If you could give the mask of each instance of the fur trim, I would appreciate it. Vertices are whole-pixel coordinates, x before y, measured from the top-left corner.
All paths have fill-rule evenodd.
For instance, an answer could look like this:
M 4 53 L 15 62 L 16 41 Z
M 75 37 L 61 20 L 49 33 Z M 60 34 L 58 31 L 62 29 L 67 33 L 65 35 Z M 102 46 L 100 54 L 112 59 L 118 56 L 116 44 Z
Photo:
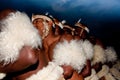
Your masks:
M 101 78 L 106 75 L 107 75 L 109 71 L 109 67 L 107 65 L 103 65 L 102 68 L 97 74 L 98 77 Z
M 1 80 L 7 75 L 5 73 L 0 73 L 0 80 Z
M 117 80 L 110 74 L 112 73 L 107 73 L 109 74 L 105 75 L 105 80 Z
M 114 63 L 113 68 L 116 68 L 119 72 L 120 70 L 120 60 L 117 60 L 115 64 Z
M 99 80 L 98 75 L 97 77 L 96 72 L 93 68 L 91 71 L 91 75 L 85 78 L 85 80 Z
M 120 80 L 120 71 L 119 70 L 115 68 L 112 68 L 111 67 L 110 72 L 114 77 L 115 78 L 117 79 L 115 80 Z
M 100 46 L 98 45 L 94 45 L 94 53 L 93 57 L 92 64 L 93 65 L 100 62 L 103 63 L 107 62 L 106 61 L 106 58 L 104 49 Z
M 70 65 L 76 70 L 79 72 L 81 71 L 84 66 L 86 62 L 86 57 L 82 47 L 82 42 L 81 41 L 73 40 L 72 40 L 69 42 L 65 40 L 63 42 L 59 42 L 54 49 L 53 61 L 59 65 L 65 65 L 63 64 Z
M 88 40 L 84 40 L 86 41 L 83 41 L 82 45 L 83 43 L 83 49 L 86 54 L 87 59 L 91 60 L 93 58 L 93 54 L 94 50 L 93 51 L 93 46 Z
M 117 60 L 117 56 L 116 52 L 113 47 L 107 47 L 105 51 L 105 55 L 106 55 L 107 62 L 113 62 Z
M 4 64 L 9 64 L 7 63 L 13 62 L 18 58 L 20 49 L 25 45 L 31 46 L 34 47 L 38 47 L 40 45 L 41 47 L 42 43 L 41 45 L 41 39 L 37 30 L 30 21 L 29 17 L 24 13 L 22 13 L 18 11 L 14 12 L 16 13 L 10 13 L 7 17 L 7 18 L 2 21 L 1 24 L 2 28 L 0 34 L 0 62 L 4 62 Z
M 34 74 L 25 80 L 60 80 L 58 79 L 62 76 L 63 72 L 63 69 L 59 66 L 52 62 L 49 62 L 48 66 L 43 68 L 44 69 L 40 70 L 35 74 Z

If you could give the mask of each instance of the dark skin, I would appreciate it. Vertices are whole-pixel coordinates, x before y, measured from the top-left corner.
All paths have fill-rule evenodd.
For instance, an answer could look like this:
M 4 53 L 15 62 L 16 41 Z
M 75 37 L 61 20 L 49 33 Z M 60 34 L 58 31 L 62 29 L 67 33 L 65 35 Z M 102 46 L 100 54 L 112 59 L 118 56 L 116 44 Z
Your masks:
M 67 80 L 84 80 L 83 76 L 78 74 L 76 71 L 74 71 L 72 77 L 69 79 Z
M 95 64 L 92 66 L 93 70 L 94 68 L 96 72 L 99 72 L 102 68 L 102 62 L 101 64 L 100 62 Z
M 36 73 L 44 67 L 45 67 L 49 64 L 48 63 L 47 59 L 44 53 L 44 50 L 43 52 L 40 48 L 39 50 L 35 50 L 36 53 L 38 53 L 38 63 L 34 65 L 30 65 L 32 66 L 27 69 L 29 70 L 25 70 L 18 72 L 16 73 L 18 74 L 15 73 L 16 76 L 13 77 L 13 80 L 24 80 L 32 75 Z M 33 68 L 32 69 L 33 66 L 37 66 Z
M 20 51 L 18 59 L 13 63 L 10 63 L 4 66 L 1 62 L 0 67 L 0 71 L 3 72 L 8 73 L 13 72 L 20 71 L 24 69 L 25 69 L 31 65 L 35 64 L 37 62 L 38 58 L 38 53 L 35 53 L 34 50 L 35 49 L 33 49 L 29 46 L 24 46 Z
M 11 9 L 4 9 L 6 10 L 2 10 L 0 13 L 0 20 L 4 19 L 10 12 L 15 12 L 15 10 Z
M 86 77 L 91 75 L 91 62 L 92 61 L 88 60 L 87 59 L 85 67 L 83 69 L 80 74 L 85 78 Z

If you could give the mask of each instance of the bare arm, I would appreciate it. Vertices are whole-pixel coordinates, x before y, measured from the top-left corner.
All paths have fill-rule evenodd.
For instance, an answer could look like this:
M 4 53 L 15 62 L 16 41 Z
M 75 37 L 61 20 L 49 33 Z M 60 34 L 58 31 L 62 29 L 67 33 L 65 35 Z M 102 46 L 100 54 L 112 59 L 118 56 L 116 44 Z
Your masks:
M 31 47 L 26 46 L 21 49 L 19 57 L 14 63 L 10 63 L 4 66 L 1 62 L 0 67 L 0 72 L 2 72 L 6 73 L 19 71 L 24 69 L 30 66 L 31 65 L 35 64 L 37 62 L 38 58 L 38 54 L 36 50 L 32 49 L 31 48 Z

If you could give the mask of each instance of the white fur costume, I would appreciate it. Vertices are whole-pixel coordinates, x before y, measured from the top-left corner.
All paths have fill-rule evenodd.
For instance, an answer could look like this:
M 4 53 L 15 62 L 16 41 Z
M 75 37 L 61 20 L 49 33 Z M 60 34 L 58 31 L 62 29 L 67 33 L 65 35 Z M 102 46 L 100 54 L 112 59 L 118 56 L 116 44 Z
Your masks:
M 117 60 L 117 56 L 116 52 L 113 47 L 108 47 L 105 49 L 105 53 L 107 62 L 113 62 Z
M 17 60 L 18 56 L 19 56 L 19 52 L 24 45 L 33 46 L 31 47 L 36 47 L 41 46 L 41 39 L 36 28 L 34 28 L 34 27 L 30 21 L 29 17 L 24 13 L 22 13 L 18 11 L 17 11 L 13 13 L 10 13 L 6 18 L 1 21 L 1 25 L 0 27 L 2 27 L 0 34 L 0 62 L 4 62 L 4 66 L 5 65 L 11 62 L 12 63 Z
M 93 65 L 100 62 L 103 63 L 107 62 L 106 61 L 106 57 L 104 49 L 99 45 L 94 45 L 94 53 L 93 57 L 92 64 Z
M 99 80 L 98 75 L 97 77 L 96 72 L 93 68 L 91 71 L 91 75 L 83 79 L 88 80 Z
M 105 76 L 105 80 L 116 80 L 115 77 L 113 77 L 111 73 L 107 73 Z
M 63 69 L 59 66 L 52 62 L 49 62 L 48 66 L 45 67 L 41 70 L 40 70 L 35 74 L 26 79 L 27 80 L 64 80 L 63 78 L 62 79 L 60 78 L 63 77 L 62 74 L 63 74 Z
M 73 40 L 72 40 L 69 42 L 65 40 L 63 42 L 59 42 L 54 49 L 53 54 L 54 52 L 53 58 L 53 62 L 54 62 L 59 65 L 65 65 L 63 64 L 68 65 L 70 65 L 76 70 L 79 72 L 81 71 L 84 66 L 86 62 L 86 57 L 82 47 L 82 42 L 81 41 Z
M 88 41 L 87 39 L 82 42 L 83 49 L 86 55 L 87 59 L 91 60 L 93 58 L 93 54 L 94 52 L 93 45 L 89 42 L 91 41 Z
M 114 77 L 115 78 L 119 80 L 120 80 L 120 70 L 119 72 L 116 68 L 112 68 L 111 67 L 110 72 Z

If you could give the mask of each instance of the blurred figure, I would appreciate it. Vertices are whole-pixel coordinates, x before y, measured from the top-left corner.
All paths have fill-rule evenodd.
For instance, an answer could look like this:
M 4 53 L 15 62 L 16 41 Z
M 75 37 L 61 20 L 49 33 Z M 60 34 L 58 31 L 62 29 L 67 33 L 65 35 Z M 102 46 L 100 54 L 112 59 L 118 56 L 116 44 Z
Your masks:
M 29 17 L 24 13 L 18 11 L 7 9 L 8 10 L 3 10 L 0 14 L 1 18 L 2 17 L 0 21 L 0 52 L 0 72 L 1 72 L 5 73 L 10 74 L 14 72 L 17 72 L 25 69 L 32 65 L 36 64 L 38 60 L 38 55 L 40 54 L 36 53 L 36 49 L 37 50 L 39 46 L 43 46 L 41 44 L 41 38 L 38 33 L 37 29 L 35 29 L 30 21 Z

